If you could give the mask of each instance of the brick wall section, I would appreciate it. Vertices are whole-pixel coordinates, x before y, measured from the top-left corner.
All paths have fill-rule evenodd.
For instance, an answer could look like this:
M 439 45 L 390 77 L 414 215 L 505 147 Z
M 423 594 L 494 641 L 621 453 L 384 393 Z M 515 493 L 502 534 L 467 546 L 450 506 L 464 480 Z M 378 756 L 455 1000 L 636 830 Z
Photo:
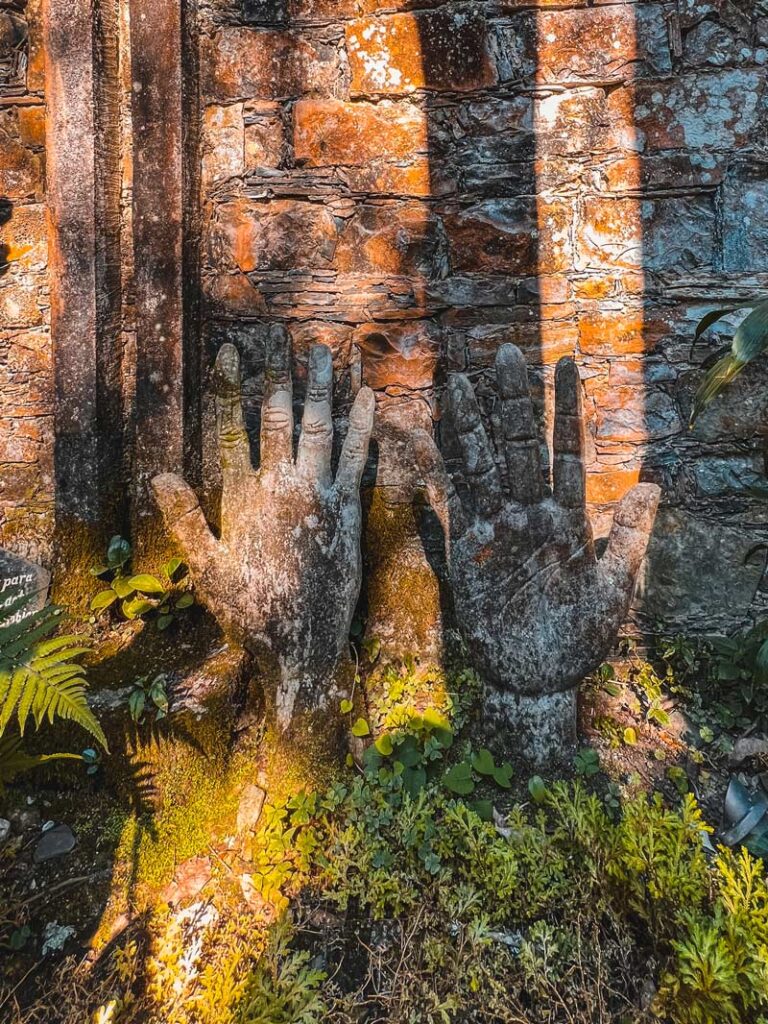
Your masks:
M 557 357 L 574 352 L 583 370 L 592 445 L 589 491 L 599 529 L 606 530 L 614 500 L 639 477 L 661 481 L 665 493 L 640 604 L 649 617 L 665 617 L 669 628 L 734 623 L 759 602 L 760 566 L 742 566 L 745 553 L 766 531 L 763 507 L 747 490 L 763 473 L 758 431 L 765 419 L 765 371 L 759 370 L 704 416 L 693 433 L 685 426 L 704 348 L 690 355 L 693 324 L 714 301 L 730 302 L 768 284 L 768 189 L 761 143 L 767 122 L 768 13 L 752 0 L 668 0 L 642 3 L 572 0 L 476 0 L 472 2 L 344 0 L 207 0 L 202 37 L 204 264 L 207 332 L 212 350 L 226 334 L 243 348 L 255 396 L 264 323 L 282 318 L 293 330 L 300 361 L 315 336 L 331 343 L 340 375 L 363 349 L 363 374 L 390 399 L 409 388 L 438 416 L 432 390 L 451 368 L 466 368 L 484 390 L 497 345 L 510 338 L 524 347 L 538 382 L 540 406 Z M 373 329 L 385 332 L 396 355 L 366 363 L 365 338 Z
M 0 542 L 25 555 L 48 560 L 53 527 L 53 394 L 47 280 L 47 248 L 44 194 L 44 82 L 43 57 L 40 47 L 41 21 L 40 0 L 0 0 Z

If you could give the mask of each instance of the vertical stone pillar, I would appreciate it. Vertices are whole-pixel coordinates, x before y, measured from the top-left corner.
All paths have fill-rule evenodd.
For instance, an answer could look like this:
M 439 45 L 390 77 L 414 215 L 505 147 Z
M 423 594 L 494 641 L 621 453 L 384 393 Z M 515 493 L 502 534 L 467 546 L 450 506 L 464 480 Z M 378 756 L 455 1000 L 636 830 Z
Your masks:
M 136 328 L 135 468 L 133 502 L 133 528 L 138 560 L 157 558 L 165 547 L 158 514 L 147 488 L 148 480 L 158 472 L 182 472 L 184 448 L 184 288 L 183 284 L 184 170 L 183 145 L 184 107 L 182 62 L 183 50 L 182 0 L 130 0 L 130 29 L 132 72 L 133 173 L 133 229 L 135 272 Z
M 87 578 L 83 571 L 97 556 L 103 540 L 101 533 L 109 528 L 108 502 L 115 497 L 122 430 L 120 394 L 119 307 L 119 234 L 119 195 L 116 185 L 117 161 L 109 156 L 117 151 L 117 130 L 103 86 L 116 71 L 105 42 L 114 25 L 115 2 L 45 0 L 43 17 L 47 112 L 46 137 L 51 315 L 55 376 L 56 556 L 62 569 L 57 582 L 67 581 L 66 590 L 58 596 L 76 603 Z

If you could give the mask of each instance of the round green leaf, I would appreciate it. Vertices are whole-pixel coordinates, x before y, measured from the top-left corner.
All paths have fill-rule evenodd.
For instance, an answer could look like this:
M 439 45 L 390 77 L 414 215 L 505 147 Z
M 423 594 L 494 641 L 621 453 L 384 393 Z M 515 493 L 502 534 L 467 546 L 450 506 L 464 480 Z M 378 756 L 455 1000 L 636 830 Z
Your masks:
M 384 756 L 390 756 L 393 752 L 393 745 L 391 735 L 387 733 L 384 733 L 375 740 L 375 748 Z
M 475 784 L 472 775 L 472 770 L 471 765 L 467 762 L 462 762 L 450 768 L 443 778 L 443 782 L 446 787 L 453 792 L 459 795 L 467 795 L 473 792 L 475 788 Z
M 496 767 L 493 755 L 487 748 L 483 748 L 473 756 L 472 762 L 472 766 L 479 774 L 486 775 L 490 775 L 494 774 Z
M 637 733 L 634 727 L 627 727 L 624 731 L 623 736 L 625 744 L 634 746 L 637 742 L 638 738 Z
M 535 803 L 539 804 L 543 803 L 546 798 L 547 792 L 547 788 L 543 779 L 537 775 L 530 778 L 528 784 L 528 789 L 531 796 Z
M 113 589 L 108 589 L 100 592 L 93 598 L 90 604 L 91 611 L 97 611 L 105 609 L 113 604 L 117 600 L 118 596 Z
M 370 728 L 368 722 L 362 717 L 357 719 L 355 723 L 352 725 L 351 730 L 353 736 L 360 738 L 370 735 Z
M 131 584 L 128 578 L 117 576 L 112 583 L 112 588 L 122 600 L 129 597 L 134 593 L 136 588 Z
M 353 704 L 350 700 L 345 698 L 340 701 L 340 710 L 342 714 L 347 714 L 351 712 L 353 708 Z
M 157 630 L 163 631 L 169 627 L 172 623 L 174 619 L 174 616 L 170 614 L 166 614 L 164 615 L 160 615 L 157 620 Z
M 186 592 L 179 597 L 175 604 L 176 610 L 181 610 L 192 606 L 195 601 L 194 595 L 190 592 Z
M 509 763 L 505 762 L 501 766 L 497 766 L 493 773 L 493 777 L 496 784 L 502 788 L 507 789 L 511 788 L 511 779 L 513 772 L 513 768 Z
M 134 619 L 143 615 L 154 609 L 154 603 L 140 598 L 135 598 L 123 602 L 121 608 L 126 617 L 130 619 Z
M 165 588 L 161 581 L 154 576 L 149 574 L 138 574 L 131 577 L 128 581 L 134 589 L 147 594 L 161 594 L 165 592 Z

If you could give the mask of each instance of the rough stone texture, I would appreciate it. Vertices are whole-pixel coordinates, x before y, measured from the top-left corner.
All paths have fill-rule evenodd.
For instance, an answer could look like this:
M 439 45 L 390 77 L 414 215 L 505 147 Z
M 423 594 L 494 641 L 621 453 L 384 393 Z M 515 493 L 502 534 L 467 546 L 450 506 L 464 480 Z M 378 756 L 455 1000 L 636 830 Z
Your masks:
M 331 473 L 333 430 L 331 415 L 333 374 L 331 351 L 323 345 L 312 346 L 302 430 L 294 459 L 292 385 L 288 336 L 284 327 L 274 326 L 269 335 L 266 368 L 266 388 L 261 419 L 261 457 L 258 471 L 252 468 L 248 436 L 244 427 L 239 357 L 233 345 L 222 346 L 217 359 L 216 408 L 223 485 L 218 539 L 208 527 L 195 492 L 178 476 L 166 474 L 153 479 L 153 488 L 167 527 L 186 559 L 199 597 L 215 616 L 226 633 L 264 663 L 273 662 L 277 670 L 274 685 L 266 672 L 261 677 L 269 718 L 283 734 L 291 727 L 292 743 L 307 745 L 312 728 L 326 731 L 314 742 L 332 740 L 342 690 L 340 670 L 349 663 L 348 636 L 361 584 L 361 509 L 359 489 L 373 423 L 373 395 L 369 389 L 361 389 L 350 414 L 350 423 L 335 477 Z
M 597 559 L 590 519 L 586 509 L 585 437 L 582 412 L 582 388 L 576 364 L 568 357 L 557 363 L 551 484 L 543 472 L 524 355 L 514 345 L 500 347 L 495 365 L 499 412 L 496 427 L 496 448 L 504 453 L 506 480 L 498 469 L 472 385 L 464 373 L 451 376 L 449 386 L 449 423 L 462 464 L 457 490 L 430 435 L 421 435 L 416 451 L 431 502 L 444 528 L 457 621 L 473 657 L 488 685 L 482 713 L 488 732 L 512 744 L 526 758 L 540 763 L 566 753 L 575 736 L 575 696 L 560 703 L 543 699 L 572 690 L 605 659 L 626 617 L 653 524 L 660 493 L 656 484 L 637 484 L 619 501 L 605 554 Z M 529 696 L 539 703 L 533 708 L 522 699 Z M 541 729 L 541 718 L 550 719 L 548 729 Z
M 445 371 L 467 371 L 490 418 L 495 401 L 487 379 L 499 346 L 508 340 L 522 347 L 529 365 L 537 421 L 551 430 L 551 378 L 558 358 L 575 355 L 583 376 L 587 425 L 587 495 L 597 537 L 608 534 L 615 502 L 640 479 L 662 485 L 663 503 L 634 610 L 644 626 L 669 631 L 734 626 L 765 605 L 759 566 L 742 564 L 744 554 L 766 534 L 766 509 L 748 490 L 762 470 L 760 434 L 766 418 L 765 368 L 760 366 L 703 416 L 693 433 L 686 429 L 690 404 L 710 342 L 689 351 L 695 322 L 711 306 L 747 297 L 768 285 L 764 136 L 768 109 L 768 10 L 751 2 L 587 2 L 583 0 L 495 0 L 485 3 L 397 0 L 291 0 L 275 3 L 206 0 L 201 20 L 205 49 L 223 34 L 254 57 L 242 69 L 219 57 L 203 84 L 203 116 L 209 124 L 225 108 L 238 127 L 221 122 L 215 184 L 203 191 L 208 252 L 203 268 L 208 338 L 257 338 L 265 322 L 287 322 L 301 351 L 313 336 L 333 332 L 335 374 L 357 374 L 363 361 L 381 411 L 403 383 L 402 338 L 434 339 L 438 358 L 418 356 L 398 401 L 424 402 L 438 436 Z M 702 538 L 707 530 L 726 530 L 725 554 L 707 566 L 707 617 L 685 598 L 697 589 Z M 242 165 L 249 104 L 273 104 L 258 117 L 258 160 Z M 393 477 L 383 437 L 378 452 L 395 497 L 409 493 L 404 469 Z M 310 60 L 299 71 L 290 54 L 300 49 Z M 283 240 L 287 217 L 299 244 Z M 253 227 L 254 210 L 274 223 Z M 366 342 L 377 333 L 389 342 Z
M 587 494 L 597 535 L 607 534 L 614 502 L 638 479 L 660 482 L 665 494 L 635 610 L 666 631 L 734 626 L 765 605 L 757 566 L 741 564 L 747 551 L 766 534 L 765 506 L 748 491 L 762 471 L 759 433 L 767 412 L 765 367 L 758 366 L 687 431 L 688 412 L 709 342 L 689 352 L 693 326 L 709 307 L 747 297 L 768 286 L 768 228 L 764 146 L 768 92 L 768 12 L 764 0 L 608 2 L 577 0 L 269 0 L 201 0 L 185 28 L 185 189 L 200 186 L 200 209 L 184 224 L 188 247 L 197 255 L 199 211 L 202 347 L 187 333 L 191 353 L 208 373 L 220 344 L 229 338 L 240 348 L 248 372 L 245 402 L 248 427 L 256 429 L 266 325 L 285 322 L 294 337 L 298 390 L 313 340 L 332 346 L 342 422 L 364 361 L 380 406 L 413 397 L 438 434 L 446 370 L 468 371 L 489 416 L 495 400 L 487 378 L 500 343 L 514 341 L 527 355 L 538 421 L 551 425 L 551 377 L 557 359 L 574 354 L 583 372 L 588 433 Z M 0 0 L 0 543 L 21 554 L 49 562 L 54 513 L 53 382 L 45 219 L 44 84 L 40 0 Z M 100 345 L 101 419 L 123 432 L 125 458 L 114 459 L 123 498 L 132 492 L 133 458 L 142 428 L 135 418 L 135 385 L 155 372 L 147 340 L 137 366 L 134 322 L 131 113 L 142 110 L 143 70 L 132 78 L 126 0 L 121 0 L 119 26 L 102 26 L 110 45 L 119 35 L 118 117 L 122 142 L 118 277 L 119 307 L 120 381 L 103 378 L 112 356 Z M 185 461 L 192 466 L 210 443 L 199 409 L 202 386 L 184 370 Z M 699 586 L 701 538 L 724 530 L 723 558 L 708 566 L 708 611 L 686 600 Z M 398 501 L 417 484 L 385 454 L 382 464 Z M 107 88 L 99 97 L 99 126 L 112 124 L 115 103 Z M 161 365 L 179 366 L 178 340 L 156 354 Z M 187 251 L 183 287 L 197 300 L 197 279 Z M 99 72 L 109 85 L 112 63 L 104 59 Z M 403 343 L 422 339 L 403 363 Z M 365 339 L 384 332 L 389 348 Z
M 47 248 L 44 197 L 44 127 L 43 84 L 39 61 L 41 26 L 40 5 L 36 0 L 0 4 L 0 542 L 19 554 L 48 561 L 53 528 L 53 378 L 49 332 L 49 301 L 47 281 Z

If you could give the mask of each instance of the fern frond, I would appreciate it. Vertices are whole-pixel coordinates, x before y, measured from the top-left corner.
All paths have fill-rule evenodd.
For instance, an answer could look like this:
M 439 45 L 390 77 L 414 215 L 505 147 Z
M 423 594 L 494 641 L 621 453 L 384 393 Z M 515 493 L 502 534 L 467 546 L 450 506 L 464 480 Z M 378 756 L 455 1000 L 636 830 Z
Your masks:
M 0 738 L 0 794 L 4 791 L 4 786 L 21 774 L 43 764 L 56 760 L 82 760 L 81 755 L 70 753 L 36 754 L 30 754 L 23 749 L 21 736 L 6 736 Z
M 0 735 L 15 715 L 22 736 L 31 716 L 37 729 L 46 719 L 51 723 L 57 718 L 74 722 L 87 731 L 106 749 L 108 744 L 102 729 L 87 702 L 86 694 L 87 684 L 82 667 L 74 660 L 89 650 L 82 645 L 82 637 L 73 635 L 51 637 L 61 621 L 61 609 L 53 605 L 31 614 L 19 622 L 7 622 L 0 626 Z M 7 615 L 15 613 L 18 602 L 5 611 Z

